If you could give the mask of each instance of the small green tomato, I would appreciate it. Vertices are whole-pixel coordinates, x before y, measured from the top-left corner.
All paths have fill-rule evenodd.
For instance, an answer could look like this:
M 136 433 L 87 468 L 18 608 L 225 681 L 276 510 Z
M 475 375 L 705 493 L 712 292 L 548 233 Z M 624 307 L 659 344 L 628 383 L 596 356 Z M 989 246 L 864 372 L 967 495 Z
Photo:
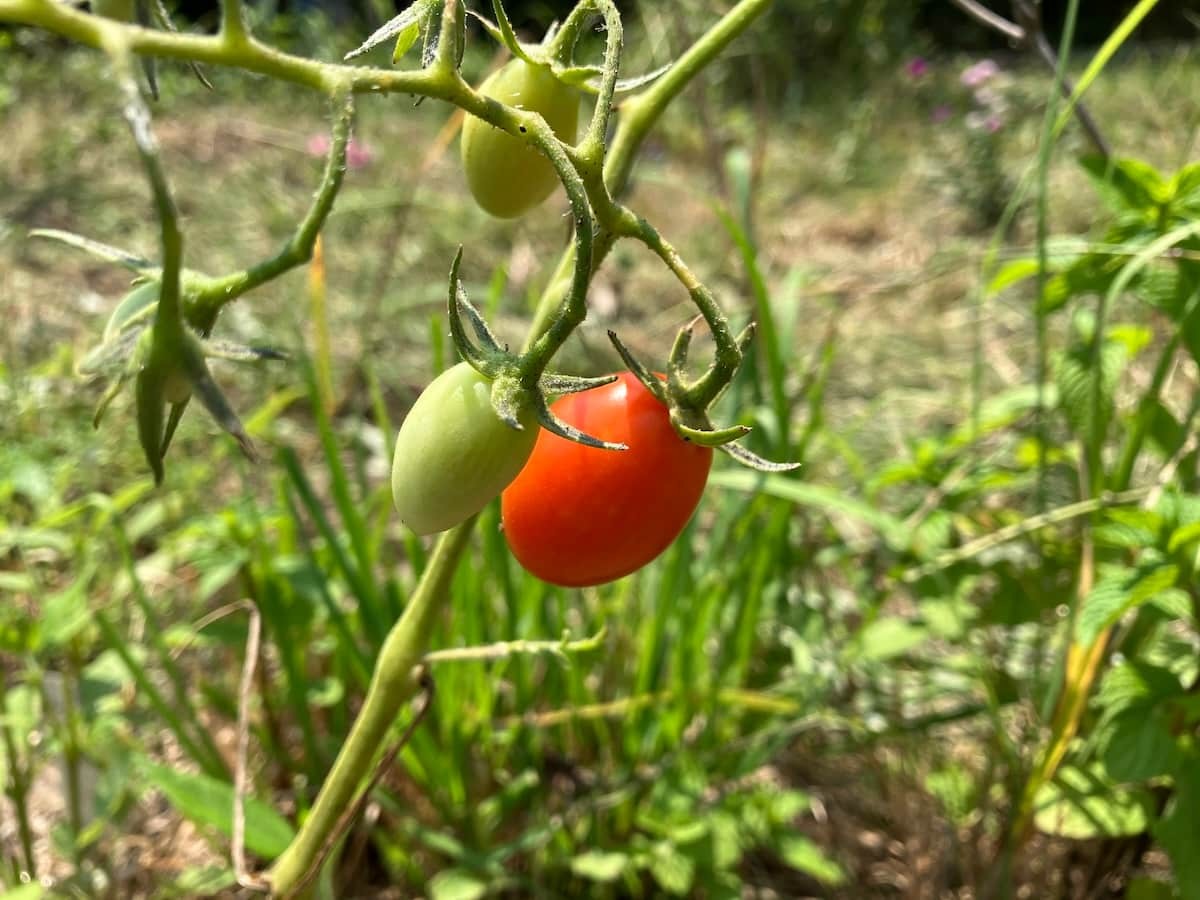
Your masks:
M 542 202 L 552 193 L 559 182 L 553 166 L 530 142 L 508 133 L 474 116 L 468 116 L 463 125 L 461 147 L 463 164 L 470 190 L 478 203 L 488 213 L 499 218 L 515 218 Z M 578 91 L 556 79 L 547 66 L 531 65 L 520 59 L 514 59 L 486 79 L 479 89 L 482 94 L 508 105 L 540 113 L 559 139 L 572 144 L 576 138 L 580 103 Z
M 430 534 L 451 528 L 478 512 L 515 478 L 532 452 L 538 433 L 537 419 L 530 410 L 520 416 L 523 431 L 508 427 L 496 414 L 490 400 L 491 382 L 464 361 L 442 373 L 423 391 L 401 425 L 395 447 L 392 471 L 393 500 L 403 522 L 419 534 Z

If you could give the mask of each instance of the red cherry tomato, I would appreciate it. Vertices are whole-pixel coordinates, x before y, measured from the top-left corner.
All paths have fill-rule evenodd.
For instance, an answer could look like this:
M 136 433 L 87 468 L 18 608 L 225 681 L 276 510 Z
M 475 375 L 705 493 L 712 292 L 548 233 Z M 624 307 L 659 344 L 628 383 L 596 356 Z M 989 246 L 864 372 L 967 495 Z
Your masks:
M 560 398 L 551 408 L 559 418 L 598 438 L 628 444 L 628 451 L 613 451 L 586 447 L 542 430 L 527 464 L 502 494 L 502 520 L 507 543 L 520 563 L 531 573 L 548 582 L 569 587 L 601 584 L 634 572 L 657 557 L 677 537 L 698 505 L 711 465 L 713 450 L 683 441 L 671 427 L 667 408 L 627 371 L 610 385 Z

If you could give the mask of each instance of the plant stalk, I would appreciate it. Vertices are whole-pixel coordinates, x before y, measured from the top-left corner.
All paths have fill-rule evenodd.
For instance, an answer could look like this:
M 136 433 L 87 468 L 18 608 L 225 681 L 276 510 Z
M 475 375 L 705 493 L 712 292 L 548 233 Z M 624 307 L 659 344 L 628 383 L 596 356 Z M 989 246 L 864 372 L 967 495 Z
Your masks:
M 269 877 L 274 895 L 289 898 L 311 878 L 311 869 L 323 854 L 328 840 L 336 838 L 335 828 L 343 811 L 351 805 L 371 772 L 372 765 L 403 706 L 416 695 L 418 684 L 412 673 L 429 646 L 437 614 L 449 592 L 450 584 L 460 556 L 467 544 L 474 524 L 474 517 L 440 536 L 424 573 L 403 614 L 385 639 L 361 710 L 326 779 L 310 813 L 292 843 L 273 865 Z

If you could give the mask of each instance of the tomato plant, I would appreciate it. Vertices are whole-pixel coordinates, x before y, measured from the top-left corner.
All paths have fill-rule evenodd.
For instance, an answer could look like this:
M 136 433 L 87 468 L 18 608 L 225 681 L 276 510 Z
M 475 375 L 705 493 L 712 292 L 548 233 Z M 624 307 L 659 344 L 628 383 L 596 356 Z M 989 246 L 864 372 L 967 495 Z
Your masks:
M 712 449 L 683 441 L 671 426 L 668 410 L 631 372 L 622 372 L 613 384 L 561 398 L 552 405 L 553 412 L 566 423 L 603 439 L 628 444 L 628 451 L 614 452 L 588 447 L 542 431 L 528 463 L 502 495 L 503 528 L 510 548 L 524 567 L 543 580 L 568 587 L 599 584 L 627 575 L 653 560 L 678 536 L 699 503 L 711 465 Z
M 544 201 L 560 182 L 550 162 L 527 142 L 473 116 L 468 116 L 463 126 L 461 148 L 463 166 L 471 193 L 484 210 L 498 218 L 515 218 Z M 579 110 L 579 97 L 576 90 L 558 80 L 548 67 L 514 59 L 485 80 L 478 90 L 486 97 L 520 108 L 541 114 L 558 138 L 568 143 L 575 142 Z
M 535 417 L 531 413 L 522 417 L 523 430 L 514 429 L 500 420 L 490 402 L 491 382 L 464 361 L 442 373 L 423 391 L 401 425 L 395 447 L 392 470 L 393 500 L 402 520 L 418 534 L 430 534 L 455 526 L 483 508 L 520 470 L 532 451 L 538 431 Z

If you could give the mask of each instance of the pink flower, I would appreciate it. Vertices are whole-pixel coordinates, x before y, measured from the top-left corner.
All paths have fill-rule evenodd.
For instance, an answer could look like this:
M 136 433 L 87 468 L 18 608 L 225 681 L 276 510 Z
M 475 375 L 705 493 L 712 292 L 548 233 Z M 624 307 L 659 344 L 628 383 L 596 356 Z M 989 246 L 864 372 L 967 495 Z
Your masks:
M 922 57 L 915 57 L 906 64 L 905 69 L 907 76 L 914 80 L 920 79 L 928 74 L 930 67 L 928 61 Z
M 352 169 L 359 169 L 365 167 L 370 164 L 373 159 L 373 151 L 364 143 L 351 139 L 347 145 L 346 156 L 347 165 Z
M 953 108 L 945 103 L 934 108 L 931 114 L 931 121 L 936 124 L 940 124 L 946 122 L 953 116 L 954 112 Z
M 366 144 L 351 137 L 346 148 L 346 164 L 351 169 L 359 169 L 368 165 L 372 162 L 374 154 L 371 148 Z M 325 157 L 329 152 L 332 143 L 329 135 L 322 133 L 311 135 L 306 145 L 306 150 L 309 155 L 317 157 Z
M 983 59 L 965 69 L 960 76 L 961 83 L 965 86 L 973 89 L 981 86 L 994 77 L 999 73 L 999 66 L 991 59 Z

